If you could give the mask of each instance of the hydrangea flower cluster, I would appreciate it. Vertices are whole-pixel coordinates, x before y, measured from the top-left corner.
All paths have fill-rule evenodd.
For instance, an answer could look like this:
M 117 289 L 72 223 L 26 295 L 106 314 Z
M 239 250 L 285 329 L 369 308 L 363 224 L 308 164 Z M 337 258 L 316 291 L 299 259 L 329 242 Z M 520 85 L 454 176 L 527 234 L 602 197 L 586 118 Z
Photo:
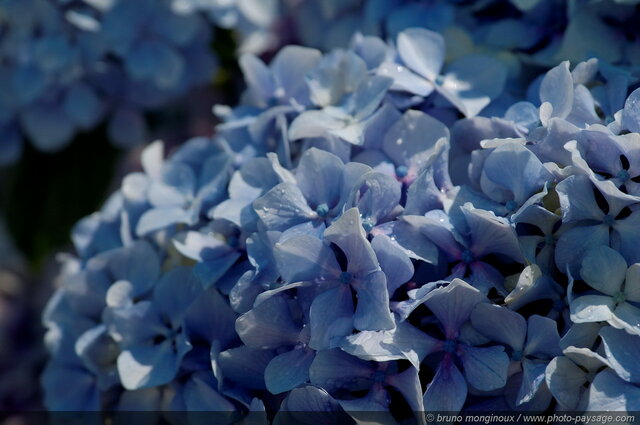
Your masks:
M 55 410 L 226 410 L 235 421 L 250 412 L 262 412 L 264 419 L 322 408 L 338 412 L 383 411 L 401 421 L 411 411 L 527 410 L 640 410 L 640 370 L 631 353 L 640 346 L 640 191 L 640 93 L 630 72 L 595 59 L 573 65 L 564 61 L 536 80 L 518 102 L 505 106 L 501 99 L 511 90 L 505 65 L 481 54 L 447 57 L 443 36 L 423 28 L 404 29 L 388 43 L 374 36 L 356 36 L 348 48 L 323 53 L 308 47 L 286 46 L 267 64 L 250 53 L 239 60 L 248 85 L 240 106 L 214 108 L 224 120 L 214 138 L 194 138 L 168 156 L 158 141 L 142 153 L 143 171 L 130 174 L 101 210 L 79 222 L 72 234 L 78 257 L 66 261 L 64 283 L 50 301 L 44 316 L 51 359 L 43 377 L 48 408 Z
M 184 13 L 174 7 L 170 0 L 153 1 L 97 0 L 1 0 L 0 5 L 0 117 L 0 164 L 13 162 L 19 158 L 26 137 L 39 149 L 47 152 L 59 150 L 72 140 L 76 133 L 89 130 L 106 120 L 110 139 L 117 145 L 125 147 L 146 142 L 146 126 L 143 111 L 161 106 L 192 88 L 210 81 L 217 62 L 209 47 L 213 33 L 204 17 L 195 13 Z
M 523 65 L 533 63 L 551 67 L 561 60 L 577 62 L 596 56 L 611 63 L 624 63 L 637 66 L 638 47 L 635 23 L 638 19 L 637 0 L 486 0 L 479 1 L 413 0 L 174 0 L 208 11 L 218 25 L 235 28 L 239 33 L 242 51 L 257 53 L 272 49 L 293 39 L 303 45 L 326 50 L 347 45 L 355 33 L 394 38 L 402 31 L 411 27 L 423 27 L 443 34 L 448 42 L 449 54 L 457 56 L 476 50 L 497 52 L 503 59 L 508 60 L 514 71 Z

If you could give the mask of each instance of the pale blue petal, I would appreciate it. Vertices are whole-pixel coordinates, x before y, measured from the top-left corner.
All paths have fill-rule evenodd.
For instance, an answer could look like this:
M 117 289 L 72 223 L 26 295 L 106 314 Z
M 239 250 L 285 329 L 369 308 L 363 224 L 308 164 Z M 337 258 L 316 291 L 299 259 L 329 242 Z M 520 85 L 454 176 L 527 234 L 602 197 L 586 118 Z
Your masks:
M 397 38 L 398 52 L 403 62 L 411 69 L 429 80 L 434 81 L 440 72 L 444 62 L 445 52 L 444 40 L 442 36 L 435 32 L 420 28 L 411 28 L 400 33 Z
M 406 322 L 402 322 L 397 324 L 395 329 L 387 331 L 363 331 L 346 337 L 340 347 L 346 352 L 362 359 L 380 362 L 405 359 L 410 361 L 415 369 L 419 369 L 420 362 L 428 355 L 438 350 L 440 341 L 433 338 Z
M 314 211 L 310 209 L 301 191 L 296 185 L 289 183 L 281 183 L 270 190 L 266 194 L 259 198 L 254 203 L 254 208 L 261 220 L 269 230 L 278 230 L 283 231 L 294 225 L 308 221 L 316 217 Z
M 604 245 L 609 245 L 609 228 L 605 225 L 592 225 L 590 226 L 580 226 L 572 228 L 565 232 L 558 240 L 556 244 L 555 255 L 555 262 L 559 270 L 569 270 L 572 275 L 579 276 L 580 264 L 589 248 Z
M 323 241 L 315 237 L 307 235 L 302 235 L 289 238 L 283 242 L 276 243 L 273 252 L 275 258 L 281 275 L 286 282 L 292 283 L 300 281 L 313 281 L 324 278 L 337 278 L 340 274 L 340 268 L 333 252 Z
M 570 305 L 571 315 L 571 320 L 576 323 L 594 322 L 607 321 L 611 320 L 615 303 L 612 297 L 596 295 L 584 295 L 573 300 Z
M 390 311 L 386 277 L 383 272 L 379 271 L 369 275 L 361 281 L 357 280 L 352 284 L 356 291 L 358 301 L 353 319 L 354 327 L 359 330 L 387 330 L 395 328 L 395 322 Z
M 485 297 L 477 290 L 462 280 L 455 279 L 448 286 L 433 290 L 428 295 L 424 303 L 436 316 L 444 328 L 446 338 L 455 338 L 461 326 L 468 320 L 471 313 L 477 304 L 484 301 Z
M 590 388 L 588 402 L 587 411 L 607 412 L 611 411 L 624 412 L 637 412 L 640 408 L 640 387 L 627 383 L 616 376 L 616 374 L 609 370 L 605 370 L 597 375 L 593 381 Z
M 487 303 L 479 303 L 473 310 L 470 317 L 472 326 L 484 336 L 492 340 L 509 346 L 516 351 L 521 351 L 524 345 L 527 328 L 527 324 L 524 318 L 519 314 L 504 307 Z
M 304 153 L 300 159 L 296 173 L 296 178 L 298 186 L 310 206 L 315 207 L 325 203 L 331 210 L 338 203 L 340 195 L 340 180 L 344 166 L 343 162 L 336 156 L 328 152 L 314 148 L 311 148 Z
M 640 336 L 630 334 L 623 330 L 619 330 L 612 327 L 603 327 L 600 331 L 608 361 L 619 377 L 628 382 L 635 384 L 640 383 L 640 365 L 637 358 L 640 348 Z
M 569 68 L 569 62 L 565 61 L 548 71 L 542 80 L 539 93 L 541 102 L 549 102 L 552 107 L 552 117 L 557 117 L 564 118 L 569 114 L 573 105 L 573 82 Z
M 290 306 L 286 298 L 282 296 L 274 296 L 265 300 L 252 309 L 248 312 L 242 315 L 236 320 L 235 327 L 236 331 L 244 343 L 248 346 L 261 349 L 274 349 L 284 345 L 294 345 L 297 341 L 301 328 L 294 322 Z
M 281 354 L 272 359 L 265 370 L 265 381 L 267 389 L 273 394 L 279 394 L 290 390 L 308 381 L 309 377 L 309 368 L 314 359 L 315 355 L 314 350 L 304 349 L 294 349 L 294 350 Z
M 464 374 L 469 385 L 477 389 L 485 391 L 489 391 L 501 388 L 506 385 L 507 373 L 510 360 L 503 347 L 486 347 L 480 348 L 467 346 L 462 349 L 461 359 L 464 367 Z
M 349 272 L 356 276 L 364 277 L 373 272 L 379 270 L 379 265 L 374 252 L 366 237 L 359 211 L 357 208 L 351 208 L 342 214 L 342 216 L 331 224 L 324 233 L 325 240 L 335 244 L 343 251 L 347 258 L 348 263 L 347 268 Z
M 329 349 L 337 346 L 337 342 L 341 340 L 344 336 L 350 335 L 354 326 L 353 322 L 354 308 L 351 289 L 348 285 L 340 285 L 322 293 L 315 298 L 310 306 L 309 317 L 310 337 L 309 346 L 315 350 Z
M 636 133 L 640 132 L 640 89 L 636 89 L 626 99 L 623 111 L 622 120 L 623 126 L 630 131 Z
M 583 389 L 583 384 L 587 382 L 587 374 L 573 362 L 566 357 L 555 357 L 549 364 L 546 369 L 545 378 L 547 385 L 555 398 L 562 407 L 568 410 L 574 410 L 579 404 Z
M 467 396 L 467 385 L 465 379 L 453 362 L 449 360 L 441 363 L 437 370 L 433 379 L 429 384 L 424 395 L 423 401 L 425 411 L 430 412 L 445 412 L 458 413 L 462 408 Z
M 221 352 L 218 359 L 224 378 L 235 382 L 248 389 L 266 389 L 264 378 L 264 372 L 267 366 L 275 356 L 275 353 L 269 350 L 262 350 L 244 346 Z
M 474 117 L 502 92 L 507 76 L 507 69 L 500 61 L 488 56 L 476 54 L 470 54 L 462 57 L 451 64 L 443 78 L 441 85 L 436 85 L 436 89 L 442 95 L 467 117 Z
M 402 249 L 388 237 L 384 235 L 376 235 L 370 243 L 376 255 L 382 270 L 385 274 L 387 279 L 387 288 L 390 298 L 398 288 L 410 280 L 414 272 L 413 264 L 408 256 L 403 249 Z
M 580 275 L 585 282 L 591 287 L 606 295 L 612 296 L 620 292 L 624 281 L 627 269 L 627 264 L 624 258 L 616 251 L 606 246 L 596 246 L 588 251 L 582 262 L 582 266 L 580 270 Z
M 318 385 L 330 392 L 334 392 L 340 389 L 358 390 L 369 389 L 375 369 L 370 362 L 366 362 L 348 354 L 338 349 L 331 349 L 318 352 L 310 368 L 309 373 L 311 383 Z
M 524 354 L 542 357 L 551 358 L 561 354 L 560 339 L 556 322 L 550 318 L 537 315 L 531 315 L 528 320 L 528 330 L 527 341 L 524 350 Z

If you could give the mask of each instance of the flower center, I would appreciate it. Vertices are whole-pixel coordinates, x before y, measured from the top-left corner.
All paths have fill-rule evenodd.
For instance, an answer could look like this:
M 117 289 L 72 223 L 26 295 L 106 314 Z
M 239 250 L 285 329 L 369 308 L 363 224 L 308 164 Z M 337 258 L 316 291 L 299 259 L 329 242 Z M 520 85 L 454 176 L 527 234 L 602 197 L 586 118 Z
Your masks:
M 604 224 L 610 227 L 615 223 L 615 217 L 614 217 L 610 214 L 608 214 L 604 216 L 602 220 L 603 224 Z
M 371 218 L 368 217 L 368 218 L 363 219 L 362 224 L 362 225 L 366 232 L 369 232 L 373 229 L 374 225 L 374 224 Z
M 474 256 L 472 252 L 468 249 L 462 253 L 462 261 L 467 264 L 468 264 L 474 261 Z
M 353 280 L 353 276 L 350 272 L 344 271 L 343 271 L 340 276 L 339 279 L 341 283 L 345 284 L 349 284 Z
M 228 246 L 234 248 L 238 247 L 239 241 L 238 237 L 236 236 L 229 236 L 226 241 Z
M 325 217 L 329 212 L 329 208 L 327 204 L 325 203 L 321 203 L 316 209 L 316 213 L 321 217 Z
M 549 234 L 545 236 L 545 244 L 551 246 L 555 244 L 555 237 L 551 234 Z
M 385 371 L 381 370 L 377 370 L 375 373 L 373 378 L 374 382 L 379 383 L 381 383 L 385 381 L 386 375 Z
M 517 203 L 513 200 L 509 200 L 511 201 L 506 202 L 505 206 L 508 211 L 512 212 L 516 210 L 517 208 Z
M 619 292 L 613 296 L 613 299 L 616 304 L 620 304 L 626 301 L 626 296 L 624 292 Z
M 440 85 L 442 85 L 444 83 L 444 79 L 443 76 L 439 75 L 438 75 L 435 80 L 435 84 Z
M 395 171 L 398 178 L 405 178 L 408 173 L 408 167 L 404 165 L 397 166 Z
M 616 178 L 624 182 L 628 181 L 630 179 L 630 175 L 628 171 L 623 169 L 617 174 Z
M 456 349 L 457 345 L 457 342 L 454 340 L 447 340 L 444 342 L 443 349 L 444 351 L 448 353 L 454 353 Z

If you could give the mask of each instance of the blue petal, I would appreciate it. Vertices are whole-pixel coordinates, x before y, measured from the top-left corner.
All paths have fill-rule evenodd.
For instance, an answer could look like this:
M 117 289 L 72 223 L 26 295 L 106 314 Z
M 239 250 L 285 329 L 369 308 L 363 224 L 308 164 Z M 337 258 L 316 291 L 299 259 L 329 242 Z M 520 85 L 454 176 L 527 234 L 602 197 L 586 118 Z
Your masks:
M 185 318 L 185 323 L 186 331 L 191 339 L 197 339 L 209 341 L 211 343 L 218 341 L 221 347 L 226 347 L 236 339 L 237 337 L 234 327 L 237 316 L 230 307 L 227 301 L 216 289 L 212 288 L 204 292 L 194 303 L 190 308 Z
M 640 89 L 636 89 L 628 96 L 625 102 L 622 119 L 623 126 L 630 131 L 636 133 L 640 132 Z
M 261 220 L 267 227 L 267 229 L 283 231 L 292 226 L 314 219 L 316 215 L 314 211 L 310 209 L 303 194 L 297 186 L 290 183 L 282 183 L 269 190 L 266 194 L 259 198 L 254 203 L 254 208 Z
M 578 406 L 583 390 L 583 384 L 587 382 L 587 374 L 573 362 L 566 357 L 562 356 L 553 359 L 547 367 L 545 374 L 545 379 L 548 387 L 555 398 L 562 407 L 568 410 L 573 410 Z
M 380 75 L 394 79 L 390 90 L 406 92 L 418 95 L 419 96 L 426 97 L 432 93 L 435 87 L 433 83 L 416 74 L 407 68 L 394 62 L 385 61 L 377 68 L 376 72 Z
M 390 231 L 388 237 L 391 244 L 402 250 L 409 258 L 423 261 L 430 264 L 437 264 L 438 260 L 438 247 L 432 243 L 423 232 L 420 232 L 418 227 L 412 221 L 406 220 L 409 216 L 403 216 L 398 220 L 394 221 L 389 225 Z M 421 219 L 421 216 L 411 216 L 413 218 Z M 394 282 L 396 279 L 392 277 L 391 278 Z M 382 263 L 382 256 L 379 261 Z M 376 243 L 381 245 L 381 242 Z
M 484 193 L 494 200 L 502 203 L 512 199 L 520 206 L 530 197 L 541 190 L 546 182 L 552 179 L 551 175 L 533 153 L 519 143 L 505 143 L 491 152 L 484 162 L 482 178 L 480 183 Z M 502 194 L 505 189 L 512 195 L 510 199 Z M 493 193 L 491 190 L 493 185 L 498 186 Z
M 464 248 L 461 245 L 457 237 L 456 232 L 449 219 L 449 217 L 443 210 L 434 210 L 426 213 L 424 217 L 407 215 L 402 217 L 402 220 L 416 227 L 451 259 L 459 259 Z
M 129 350 L 125 350 L 118 356 L 117 363 L 118 370 L 123 387 L 130 390 L 152 387 L 168 383 L 176 376 L 180 363 L 186 352 L 190 350 L 192 346 L 183 338 L 178 337 L 175 348 L 173 345 L 175 341 L 167 340 L 159 345 L 143 345 L 131 347 Z
M 375 369 L 370 362 L 366 362 L 348 354 L 338 349 L 331 349 L 318 352 L 310 368 L 309 373 L 311 383 L 318 385 L 330 392 L 334 392 L 341 389 L 346 389 L 354 391 L 366 389 L 370 388 Z
M 334 348 L 342 337 L 351 334 L 354 326 L 353 322 L 354 308 L 351 289 L 348 285 L 341 285 L 325 292 L 317 296 L 313 301 L 311 305 L 309 315 L 310 337 L 309 346 L 318 351 L 324 349 Z
M 155 231 L 160 230 L 179 223 L 190 224 L 193 220 L 193 212 L 179 207 L 169 207 L 167 208 L 157 208 L 149 210 L 142 215 L 136 227 L 136 234 L 139 236 L 143 236 Z
M 243 74 L 244 79 L 251 93 L 258 96 L 258 102 L 267 103 L 271 98 L 275 90 L 275 85 L 271 72 L 264 62 L 254 55 L 247 52 L 240 57 L 238 63 Z
M 98 123 L 101 118 L 105 108 L 102 101 L 92 87 L 86 84 L 81 83 L 77 83 L 70 88 L 66 95 L 63 105 L 66 114 L 73 120 L 75 124 L 84 129 L 89 129 Z
M 526 359 L 522 363 L 523 369 L 523 374 L 522 383 L 517 398 L 517 403 L 518 405 L 526 403 L 534 399 L 542 384 L 545 383 L 545 371 L 547 366 L 547 362 L 536 362 Z
M 274 248 L 274 254 L 280 273 L 285 281 L 291 283 L 302 281 L 313 281 L 324 278 L 337 278 L 340 274 L 340 267 L 332 250 L 321 240 L 315 237 L 307 235 L 300 235 L 288 239 L 283 242 L 277 243 Z
M 396 244 L 388 237 L 384 235 L 377 235 L 372 240 L 371 245 L 376 255 L 382 270 L 385 274 L 387 279 L 387 289 L 389 293 L 390 298 L 398 288 L 410 280 L 414 273 L 414 269 L 413 264 L 405 251 Z
M 549 318 L 537 315 L 531 315 L 528 320 L 528 330 L 527 341 L 523 351 L 528 355 L 537 356 L 549 358 L 557 356 L 561 354 L 560 341 L 560 337 L 558 333 L 557 324 L 555 321 Z
M 266 389 L 264 378 L 264 371 L 271 360 L 275 357 L 275 353 L 269 350 L 262 350 L 244 346 L 220 352 L 218 359 L 224 378 L 237 383 L 248 389 Z
M 301 328 L 295 324 L 290 307 L 286 297 L 280 296 L 274 296 L 265 300 L 248 312 L 239 317 L 236 322 L 235 327 L 238 334 L 244 343 L 251 347 L 263 349 L 272 349 L 277 348 L 283 345 L 294 345 L 297 341 Z
M 628 302 L 623 302 L 614 309 L 612 318 L 608 321 L 611 325 L 617 328 L 626 330 L 629 333 L 640 337 L 640 308 L 633 305 Z
M 340 196 L 340 180 L 344 166 L 342 161 L 336 156 L 330 153 L 315 148 L 311 148 L 304 153 L 300 159 L 296 173 L 296 178 L 298 186 L 310 205 L 316 207 L 322 204 L 326 204 L 331 209 L 337 204 Z
M 507 220 L 501 217 L 497 217 L 493 212 L 474 208 L 470 203 L 466 203 L 461 209 L 470 230 L 472 242 L 470 249 L 474 255 L 478 257 L 491 253 L 502 254 L 518 262 L 522 262 L 523 258 L 514 228 L 509 224 Z
M 609 245 L 609 228 L 605 225 L 588 225 L 586 226 L 578 226 L 570 229 L 563 233 L 556 243 L 555 256 L 555 262 L 559 270 L 569 270 L 572 276 L 579 276 L 580 264 L 589 248 L 598 246 Z
M 441 35 L 435 32 L 420 28 L 412 28 L 401 32 L 397 38 L 398 52 L 403 62 L 411 69 L 429 80 L 434 81 L 440 72 L 444 62 L 445 52 L 444 40 Z
M 364 175 L 359 183 L 355 185 L 350 196 L 353 200 L 353 206 L 357 206 L 362 216 L 368 219 L 375 226 L 379 221 L 388 217 L 398 206 L 400 202 L 401 192 L 401 184 L 395 179 L 388 175 L 376 172 L 369 172 Z
M 361 82 L 356 91 L 345 106 L 355 119 L 361 121 L 371 116 L 379 106 L 386 93 L 393 81 L 391 78 L 380 76 L 371 76 Z
M 309 425 L 325 425 L 340 424 L 351 425 L 357 423 L 347 415 L 338 402 L 329 395 L 325 389 L 311 385 L 307 385 L 302 387 L 293 389 L 282 403 L 279 411 L 274 420 L 274 424 L 278 424 L 297 423 Z M 311 412 L 318 412 L 317 415 Z
M 348 263 L 347 268 L 349 272 L 356 276 L 364 277 L 373 272 L 379 270 L 379 265 L 374 252 L 370 244 L 366 238 L 366 234 L 362 225 L 360 214 L 357 208 L 351 208 L 345 212 L 325 230 L 324 235 L 325 240 L 335 244 L 343 251 L 347 258 Z
M 551 104 L 552 108 L 552 112 L 551 117 L 557 117 L 564 118 L 569 115 L 573 104 L 573 97 L 574 93 L 573 86 L 573 80 L 569 68 L 569 61 L 564 61 L 547 72 L 541 83 L 539 95 L 542 103 L 547 102 Z
M 492 340 L 509 346 L 516 351 L 523 350 L 527 328 L 527 324 L 525 320 L 521 315 L 506 308 L 500 306 L 487 303 L 479 303 L 473 310 L 470 317 L 472 326 L 484 336 Z
M 135 288 L 135 297 L 143 294 L 153 286 L 160 274 L 160 261 L 157 254 L 147 242 L 143 241 L 137 241 L 132 245 L 113 252 L 109 259 L 109 269 L 111 274 L 115 280 L 126 280 L 132 283 Z
M 467 117 L 474 117 L 502 92 L 507 76 L 507 69 L 500 61 L 488 56 L 476 54 L 471 54 L 462 57 L 451 64 L 448 68 L 441 85 L 435 85 L 438 92 L 442 95 Z
M 236 410 L 235 405 L 225 398 L 213 388 L 205 380 L 194 374 L 184 385 L 182 389 L 182 395 L 184 399 L 185 409 L 192 412 L 203 412 L 207 411 L 214 412 L 231 412 Z M 195 414 L 196 418 L 200 414 Z
M 425 412 L 446 412 L 457 413 L 462 409 L 467 395 L 467 385 L 465 379 L 458 369 L 452 361 L 443 361 L 438 368 L 433 379 L 428 385 L 423 399 Z
M 414 110 L 407 110 L 399 121 L 390 128 L 384 136 L 383 147 L 384 152 L 391 158 L 396 165 L 404 165 L 408 166 L 413 165 L 419 169 L 426 159 L 434 153 L 438 141 L 442 139 L 448 141 L 449 137 L 449 132 L 446 126 L 438 120 L 420 111 Z
M 469 318 L 473 310 L 478 303 L 482 302 L 486 299 L 478 290 L 461 280 L 455 279 L 447 286 L 433 290 L 428 294 L 424 303 L 435 315 L 443 326 L 446 338 L 453 338 L 457 337 L 458 332 L 461 327 Z
M 419 365 L 425 357 L 438 349 L 439 341 L 424 333 L 406 322 L 402 322 L 397 324 L 395 329 L 387 331 L 363 331 L 346 337 L 340 347 L 346 352 L 362 359 L 380 362 L 405 359 L 411 362 L 415 369 L 419 369 Z
M 582 266 L 580 270 L 580 275 L 585 282 L 591 287 L 606 295 L 612 296 L 620 292 L 624 281 L 627 269 L 627 264 L 624 258 L 616 251 L 606 246 L 597 246 L 590 249 L 587 252 L 582 262 Z
M 159 312 L 174 320 L 184 315 L 188 309 L 193 303 L 203 292 L 201 284 L 193 273 L 192 269 L 185 267 L 177 267 L 165 273 L 160 280 L 154 289 L 153 300 L 155 306 Z
M 389 298 L 387 286 L 386 277 L 383 272 L 379 271 L 369 275 L 363 280 L 354 281 L 353 286 L 356 290 L 358 301 L 353 319 L 354 327 L 359 330 L 387 330 L 395 328 L 395 323 L 390 311 L 389 304 Z
M 571 320 L 575 323 L 598 322 L 611 320 L 612 316 L 612 312 L 615 306 L 615 302 L 611 297 L 598 295 L 584 295 L 573 300 L 570 305 L 571 315 Z
M 633 211 L 630 216 L 625 219 L 617 220 L 614 225 L 614 231 L 611 237 L 612 241 L 611 245 L 616 248 L 625 258 L 629 264 L 637 263 L 640 262 L 640 252 L 637 248 L 637 241 L 640 236 L 639 232 L 640 224 L 640 213 Z M 614 242 L 617 239 L 615 246 Z
M 477 389 L 485 391 L 489 391 L 501 388 L 506 385 L 507 373 L 510 360 L 503 347 L 486 347 L 480 348 L 467 346 L 463 348 L 463 352 L 460 356 L 464 367 L 464 374 L 469 385 Z
M 405 400 L 411 409 L 412 412 L 416 412 L 419 416 L 424 410 L 422 389 L 418 374 L 419 368 L 409 368 L 400 374 L 391 375 L 387 377 L 387 383 L 398 390 L 403 396 Z
M 637 353 L 640 352 L 640 337 L 636 335 L 632 335 L 622 330 L 615 329 L 612 327 L 603 327 L 600 331 L 608 361 L 619 377 L 628 382 L 635 384 L 640 383 L 640 365 L 637 360 Z
M 27 108 L 20 116 L 21 124 L 27 135 L 38 149 L 44 152 L 53 152 L 58 150 L 65 146 L 71 139 L 75 130 L 74 125 L 70 118 L 56 105 L 35 104 Z
M 45 396 L 44 403 L 47 408 L 53 411 L 95 411 L 100 409 L 100 391 L 96 385 L 95 378 L 89 371 L 78 365 L 64 365 L 54 361 L 47 365 L 42 376 L 42 384 L 45 390 Z M 68 384 L 73 381 L 73 385 Z
M 320 51 L 305 47 L 290 45 L 282 48 L 274 58 L 270 65 L 276 85 L 284 90 L 286 96 L 302 104 L 307 104 L 309 101 L 309 96 L 308 87 L 305 80 L 306 75 L 314 68 L 322 56 Z
M 309 368 L 314 359 L 315 355 L 314 351 L 309 349 L 294 349 L 294 350 L 281 354 L 272 359 L 265 370 L 265 381 L 267 389 L 273 394 L 279 394 L 290 390 L 308 381 L 309 377 Z
M 640 388 L 621 380 L 611 371 L 605 370 L 596 376 L 591 385 L 589 393 L 587 411 L 618 411 L 632 412 L 640 410 Z

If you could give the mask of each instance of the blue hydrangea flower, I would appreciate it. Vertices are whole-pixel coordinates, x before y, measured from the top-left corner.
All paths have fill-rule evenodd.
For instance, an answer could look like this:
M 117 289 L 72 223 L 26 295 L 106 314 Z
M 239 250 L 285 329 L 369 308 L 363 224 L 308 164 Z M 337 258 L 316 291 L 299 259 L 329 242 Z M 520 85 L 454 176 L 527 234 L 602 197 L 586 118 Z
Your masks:
M 578 175 L 573 175 L 559 183 L 556 188 L 560 201 L 563 223 L 565 228 L 556 245 L 555 258 L 556 264 L 561 271 L 569 270 L 571 274 L 577 276 L 581 260 L 588 249 L 602 245 L 616 247 L 627 261 L 633 263 L 640 261 L 635 245 L 637 222 L 640 215 L 628 208 L 636 202 L 634 197 L 622 194 L 618 191 L 603 190 L 603 186 L 594 187 L 586 176 Z
M 185 333 L 184 320 L 188 309 L 202 292 L 201 285 L 189 269 L 177 268 L 165 274 L 156 285 L 151 300 L 141 301 L 129 306 L 114 308 L 109 318 L 108 326 L 114 338 L 122 350 L 117 359 L 118 371 L 123 387 L 132 390 L 169 383 L 176 375 L 182 359 L 193 348 Z
M 640 302 L 640 296 L 638 292 L 640 288 L 640 265 L 635 264 L 628 268 L 625 259 L 616 251 L 605 246 L 591 248 L 585 255 L 580 272 L 581 277 L 589 287 L 597 291 L 597 293 L 571 297 L 571 320 L 577 323 L 606 321 L 612 326 L 625 330 L 633 335 L 640 335 L 640 309 L 633 304 Z

